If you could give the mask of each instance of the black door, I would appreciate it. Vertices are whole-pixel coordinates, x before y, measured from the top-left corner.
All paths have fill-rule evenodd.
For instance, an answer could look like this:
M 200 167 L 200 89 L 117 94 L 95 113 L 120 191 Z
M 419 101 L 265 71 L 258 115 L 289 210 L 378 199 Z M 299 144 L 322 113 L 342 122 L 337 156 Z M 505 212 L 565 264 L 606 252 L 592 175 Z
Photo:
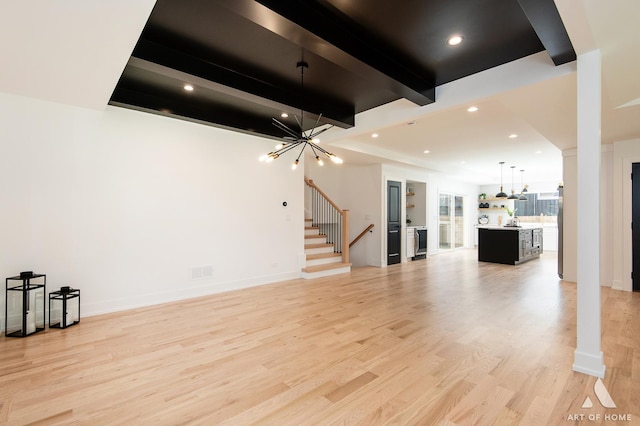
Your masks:
M 633 163 L 632 168 L 632 259 L 632 273 L 633 291 L 640 291 L 640 163 Z
M 387 201 L 388 205 L 387 212 L 387 263 L 388 265 L 400 263 L 401 237 L 401 182 L 388 181 L 387 190 Z

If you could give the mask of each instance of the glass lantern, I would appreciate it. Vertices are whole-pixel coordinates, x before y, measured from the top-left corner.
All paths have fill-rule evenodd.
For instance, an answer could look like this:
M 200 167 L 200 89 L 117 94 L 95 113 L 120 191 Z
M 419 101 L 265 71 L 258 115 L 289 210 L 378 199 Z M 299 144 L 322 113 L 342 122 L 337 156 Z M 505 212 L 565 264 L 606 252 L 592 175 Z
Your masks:
M 45 326 L 45 305 L 46 283 L 46 275 L 42 274 L 37 274 L 30 271 L 23 272 L 18 276 L 6 278 L 5 336 L 12 337 L 24 337 L 44 330 Z
M 80 322 L 80 290 L 67 287 L 62 287 L 60 290 L 51 292 L 49 295 L 49 328 L 67 328 Z

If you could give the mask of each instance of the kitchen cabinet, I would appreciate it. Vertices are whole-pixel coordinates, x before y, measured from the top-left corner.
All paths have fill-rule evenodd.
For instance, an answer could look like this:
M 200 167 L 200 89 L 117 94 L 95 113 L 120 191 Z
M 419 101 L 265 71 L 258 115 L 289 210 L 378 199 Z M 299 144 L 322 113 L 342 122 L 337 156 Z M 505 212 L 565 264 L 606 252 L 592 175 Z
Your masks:
M 406 231 L 406 256 L 407 258 L 411 258 L 415 256 L 415 228 L 413 227 L 408 227 Z
M 542 228 L 538 228 L 496 227 L 492 228 L 486 227 L 478 227 L 478 260 L 482 261 L 506 264 L 516 265 L 539 257 L 543 250 L 543 232 Z

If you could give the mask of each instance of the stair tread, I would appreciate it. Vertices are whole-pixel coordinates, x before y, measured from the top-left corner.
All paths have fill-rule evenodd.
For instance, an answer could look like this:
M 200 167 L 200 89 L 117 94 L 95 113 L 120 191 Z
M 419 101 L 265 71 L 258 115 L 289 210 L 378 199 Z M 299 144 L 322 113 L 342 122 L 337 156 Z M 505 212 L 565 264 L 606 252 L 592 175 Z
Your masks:
M 318 230 L 319 228 L 320 227 L 314 226 L 305 226 L 305 230 Z
M 326 238 L 326 235 L 324 234 L 314 234 L 312 235 L 305 235 L 304 238 L 307 239 L 313 239 L 322 238 Z
M 342 253 L 329 252 L 331 253 L 327 253 L 307 254 L 306 256 L 306 260 L 311 260 L 324 259 L 334 257 L 342 257 Z
M 331 264 L 327 264 L 308 266 L 302 269 L 303 272 L 311 273 L 314 272 L 325 271 L 335 269 L 343 268 L 347 267 L 351 267 L 352 263 L 329 263 Z
M 305 244 L 304 248 L 306 249 L 321 248 L 329 247 L 333 247 L 333 244 L 327 243 L 317 243 L 315 244 Z

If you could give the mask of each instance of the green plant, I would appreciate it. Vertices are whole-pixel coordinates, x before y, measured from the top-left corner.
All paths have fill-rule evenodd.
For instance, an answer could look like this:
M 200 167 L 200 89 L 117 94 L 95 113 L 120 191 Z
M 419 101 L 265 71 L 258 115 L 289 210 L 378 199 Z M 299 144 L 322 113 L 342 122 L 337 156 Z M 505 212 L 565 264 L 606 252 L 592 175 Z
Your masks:
M 507 207 L 507 212 L 510 217 L 513 217 L 515 213 L 517 210 L 517 208 L 512 209 L 508 208 Z
M 485 193 L 481 193 L 480 195 L 479 193 L 479 198 L 482 199 L 486 199 L 487 194 Z

